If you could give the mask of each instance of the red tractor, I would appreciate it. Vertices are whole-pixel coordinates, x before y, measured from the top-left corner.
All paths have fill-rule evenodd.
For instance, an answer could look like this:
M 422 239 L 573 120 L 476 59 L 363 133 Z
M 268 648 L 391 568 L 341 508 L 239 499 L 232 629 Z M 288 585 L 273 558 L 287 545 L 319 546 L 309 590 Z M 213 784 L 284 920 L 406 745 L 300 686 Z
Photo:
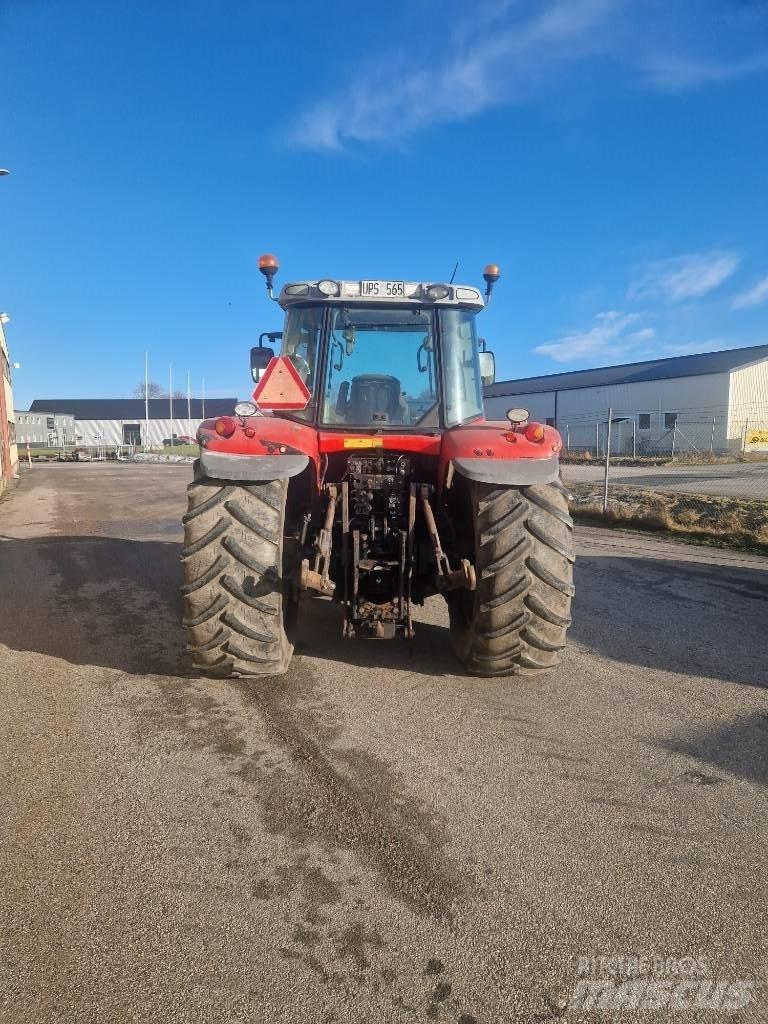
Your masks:
M 255 401 L 239 403 L 231 415 L 203 422 L 198 431 L 200 454 L 189 490 L 183 553 L 185 621 L 192 664 L 200 672 L 216 676 L 281 674 L 288 669 L 301 592 L 326 595 L 344 607 L 344 636 L 413 637 L 412 606 L 438 593 L 447 599 L 453 648 L 468 673 L 498 677 L 553 667 L 570 625 L 573 553 L 572 524 L 559 471 L 560 436 L 554 428 L 529 421 L 526 410 L 510 409 L 507 424 L 484 420 L 481 387 L 494 379 L 494 356 L 477 337 L 475 322 L 500 274 L 496 266 L 485 267 L 486 294 L 471 286 L 437 283 L 321 280 L 286 283 L 277 300 L 285 312 L 284 331 L 263 334 L 251 354 Z M 265 255 L 258 261 L 271 299 L 277 260 Z M 281 338 L 280 356 L 269 347 Z

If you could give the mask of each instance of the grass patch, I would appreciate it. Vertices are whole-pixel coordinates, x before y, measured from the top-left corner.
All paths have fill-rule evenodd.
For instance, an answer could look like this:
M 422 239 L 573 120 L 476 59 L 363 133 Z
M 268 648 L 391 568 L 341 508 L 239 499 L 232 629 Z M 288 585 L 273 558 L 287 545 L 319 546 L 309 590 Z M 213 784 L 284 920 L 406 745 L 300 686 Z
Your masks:
M 686 541 L 733 549 L 746 550 L 768 555 L 768 502 L 727 497 L 699 495 L 682 495 L 612 486 L 609 492 L 609 507 L 607 513 L 602 510 L 602 485 L 577 484 L 571 486 L 571 512 L 575 518 L 615 527 L 663 533 Z
M 674 458 L 669 454 L 662 454 L 632 457 L 611 455 L 611 466 L 628 466 L 645 467 L 691 465 L 714 465 L 768 462 L 768 452 L 737 452 L 725 454 L 717 454 L 686 452 L 676 454 Z M 580 452 L 561 453 L 560 460 L 561 464 L 580 465 L 603 465 L 605 460 L 604 453 L 597 457 L 589 451 Z

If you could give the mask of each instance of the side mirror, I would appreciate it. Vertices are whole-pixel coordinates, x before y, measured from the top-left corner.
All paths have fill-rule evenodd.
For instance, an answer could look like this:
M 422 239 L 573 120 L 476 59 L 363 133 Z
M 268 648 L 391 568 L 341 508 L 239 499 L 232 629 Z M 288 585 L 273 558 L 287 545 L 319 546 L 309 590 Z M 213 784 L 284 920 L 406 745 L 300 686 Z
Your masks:
M 479 354 L 479 364 L 482 384 L 484 387 L 493 384 L 495 380 L 495 357 L 493 352 L 489 351 L 481 351 Z
M 263 345 L 259 345 L 251 348 L 250 356 L 251 372 L 254 382 L 258 382 L 269 364 L 274 355 L 273 350 Z

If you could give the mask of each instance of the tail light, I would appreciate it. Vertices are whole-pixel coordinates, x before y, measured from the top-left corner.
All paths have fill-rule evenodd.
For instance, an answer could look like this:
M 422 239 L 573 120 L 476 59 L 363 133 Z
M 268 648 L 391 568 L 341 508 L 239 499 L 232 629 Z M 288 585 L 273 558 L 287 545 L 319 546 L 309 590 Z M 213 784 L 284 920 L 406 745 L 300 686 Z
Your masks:
M 222 416 L 217 419 L 214 427 L 216 434 L 222 437 L 230 437 L 235 431 L 236 427 L 236 423 L 233 418 L 226 416 Z
M 543 442 L 545 435 L 545 429 L 542 424 L 535 422 L 530 422 L 524 429 L 524 434 L 527 440 L 532 443 L 539 443 Z

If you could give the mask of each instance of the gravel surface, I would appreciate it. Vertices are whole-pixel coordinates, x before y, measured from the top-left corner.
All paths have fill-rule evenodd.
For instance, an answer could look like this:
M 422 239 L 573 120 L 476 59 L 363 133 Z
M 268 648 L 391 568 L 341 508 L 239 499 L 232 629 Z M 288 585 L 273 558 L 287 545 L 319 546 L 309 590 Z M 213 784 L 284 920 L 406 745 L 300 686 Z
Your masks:
M 559 670 L 537 679 L 481 680 L 460 676 L 449 649 L 445 609 L 437 598 L 420 611 L 416 642 L 342 641 L 339 611 L 323 599 L 305 601 L 299 648 L 286 678 L 256 681 L 210 681 L 190 675 L 184 661 L 178 596 L 180 525 L 189 466 L 36 466 L 0 504 L 0 572 L 4 596 L 0 638 L 4 712 L 0 720 L 0 1022 L 324 1022 L 442 1021 L 457 1024 L 567 1020 L 723 1020 L 722 1014 L 692 1010 L 592 1015 L 564 1008 L 579 979 L 579 958 L 603 955 L 692 957 L 708 979 L 753 981 L 756 997 L 729 1020 L 766 1021 L 768 761 L 768 560 L 581 528 L 573 638 Z

